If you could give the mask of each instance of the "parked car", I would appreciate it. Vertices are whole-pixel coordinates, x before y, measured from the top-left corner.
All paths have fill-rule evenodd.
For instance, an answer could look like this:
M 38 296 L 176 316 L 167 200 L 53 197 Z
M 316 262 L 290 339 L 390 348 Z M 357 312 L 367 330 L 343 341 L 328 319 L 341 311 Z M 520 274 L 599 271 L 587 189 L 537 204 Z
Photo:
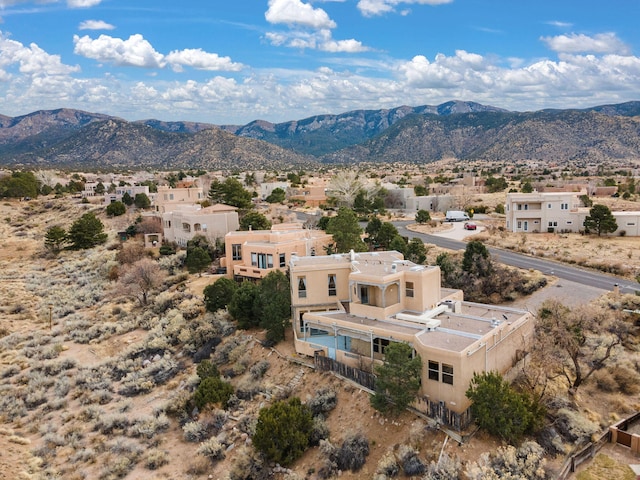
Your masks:
M 475 223 L 471 222 L 466 222 L 464 225 L 464 229 L 467 230 L 475 230 L 477 229 L 477 225 Z

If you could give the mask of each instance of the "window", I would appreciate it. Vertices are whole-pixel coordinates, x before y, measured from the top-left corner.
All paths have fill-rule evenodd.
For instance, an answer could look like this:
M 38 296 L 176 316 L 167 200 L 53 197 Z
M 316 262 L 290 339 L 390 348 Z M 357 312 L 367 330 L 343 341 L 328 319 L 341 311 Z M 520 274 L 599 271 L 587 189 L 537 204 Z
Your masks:
M 453 385 L 453 367 L 452 365 L 442 364 L 442 382 L 451 385 Z
M 522 210 L 522 204 L 518 204 L 517 206 L 518 208 L 516 209 L 521 210 Z
M 572 225 L 572 221 L 569 220 L 567 221 L 566 222 L 567 225 Z
M 169 197 L 170 200 L 174 200 L 174 195 L 172 194 L 170 194 Z
M 368 293 L 368 287 L 366 286 L 361 286 L 360 289 L 360 299 L 362 304 L 369 304 Z
M 242 260 L 242 248 L 241 244 L 232 244 L 232 259 L 235 260 Z
M 439 381 L 439 364 L 440 363 L 429 360 L 428 363 L 428 377 L 430 380 Z
M 562 203 L 561 206 L 561 210 L 568 210 L 568 203 Z
M 517 223 L 517 229 L 521 229 L 522 227 L 522 223 L 523 222 L 519 221 Z
M 636 225 L 635 222 L 627 222 L 626 225 L 629 226 L 634 226 Z
M 273 268 L 273 255 L 271 254 L 267 254 L 267 268 Z
M 406 282 L 405 286 L 406 288 L 406 293 L 405 291 L 406 297 L 410 297 L 413 298 L 414 296 L 414 283 L 412 282 Z
M 548 209 L 551 209 L 552 208 L 552 204 L 550 203 L 548 204 L 547 205 Z
M 524 210 L 528 210 L 528 204 L 524 204 Z
M 306 277 L 303 276 L 298 278 L 298 297 L 301 298 L 306 298 L 307 294 L 306 289 Z
M 549 221 L 548 223 L 548 227 L 557 227 L 557 221 Z
M 281 253 L 280 255 L 279 253 L 279 266 L 282 268 L 286 267 L 285 253 Z
M 183 223 L 182 226 L 184 232 L 189 232 L 191 231 L 191 227 L 190 224 L 186 223 Z
M 202 230 L 201 224 L 197 223 L 195 224 L 194 225 L 194 231 L 198 232 Z
M 329 274 L 328 277 L 328 295 L 331 296 L 336 296 L 337 294 L 336 281 L 336 275 L 334 274 Z
M 379 353 L 384 354 L 386 350 L 386 347 L 390 344 L 390 340 L 377 337 L 373 339 L 373 349 L 374 353 Z
M 251 265 L 256 267 L 258 266 L 257 253 L 251 253 Z

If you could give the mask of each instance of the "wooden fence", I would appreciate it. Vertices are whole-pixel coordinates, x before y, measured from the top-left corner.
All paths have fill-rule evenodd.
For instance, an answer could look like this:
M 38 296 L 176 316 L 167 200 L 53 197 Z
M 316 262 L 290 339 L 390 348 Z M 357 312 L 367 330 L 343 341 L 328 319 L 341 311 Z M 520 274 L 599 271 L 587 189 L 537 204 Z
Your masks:
M 610 442 L 611 434 L 608 430 L 596 441 L 590 443 L 566 459 L 557 477 L 557 480 L 565 480 L 569 477 L 571 473 L 575 472 L 578 466 L 588 460 L 592 459 L 595 455 L 605 444 Z
M 344 377 L 349 379 L 370 390 L 375 390 L 375 376 L 371 373 L 355 368 L 316 353 L 314 357 L 314 362 L 317 368 L 322 371 L 333 371 Z

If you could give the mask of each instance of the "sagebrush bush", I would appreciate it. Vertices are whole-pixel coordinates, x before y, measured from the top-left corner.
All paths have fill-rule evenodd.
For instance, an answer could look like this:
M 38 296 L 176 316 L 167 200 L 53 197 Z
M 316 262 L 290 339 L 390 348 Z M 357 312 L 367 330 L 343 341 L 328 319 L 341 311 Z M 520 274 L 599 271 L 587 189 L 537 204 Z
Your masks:
M 566 408 L 562 408 L 557 412 L 555 426 L 559 433 L 566 439 L 571 442 L 580 443 L 590 441 L 592 436 L 599 430 L 598 425 L 588 419 L 577 411 Z
M 155 470 L 169 463 L 169 453 L 163 450 L 154 448 L 147 451 L 144 458 L 144 463 L 147 469 L 151 470 Z
M 139 438 L 142 437 L 149 439 L 153 438 L 158 433 L 167 431 L 170 426 L 170 422 L 168 418 L 165 414 L 161 414 L 158 416 L 145 416 L 134 419 L 127 431 L 128 436 Z
M 208 435 L 207 426 L 199 421 L 191 421 L 182 426 L 183 434 L 183 438 L 188 442 L 202 442 Z
M 363 434 L 357 433 L 349 436 L 344 440 L 340 448 L 335 449 L 331 455 L 331 458 L 340 470 L 350 470 L 354 472 L 358 471 L 366 462 L 366 458 L 369 454 L 369 441 Z
M 545 470 L 545 465 L 544 450 L 535 442 L 528 441 L 523 443 L 519 448 L 513 446 L 499 447 L 494 454 L 484 453 L 478 461 L 469 463 L 464 472 L 469 480 L 485 480 L 489 478 L 495 478 L 495 472 L 500 472 L 503 478 L 509 478 L 527 480 L 543 480 L 547 478 L 547 473 Z
M 425 466 L 421 459 L 419 458 L 418 451 L 412 447 L 407 445 L 400 445 L 398 452 L 398 456 L 399 462 L 405 475 L 410 476 L 422 475 L 425 471 Z
M 266 372 L 270 366 L 269 362 L 265 360 L 261 360 L 255 364 L 250 368 L 249 373 L 254 380 L 258 380 L 263 377 Z
M 246 447 L 242 447 L 235 452 L 233 459 L 234 459 L 229 472 L 229 480 L 268 480 L 272 478 L 268 467 L 261 456 L 257 452 L 250 448 Z
M 335 408 L 337 404 L 337 393 L 333 389 L 326 387 L 328 388 L 323 388 L 317 391 L 315 396 L 308 401 L 307 405 L 311 410 L 314 416 L 320 415 L 324 416 Z
M 314 446 L 318 445 L 320 441 L 329 438 L 330 433 L 328 425 L 322 416 L 317 416 L 313 418 L 313 423 L 311 431 L 309 437 L 309 445 Z
M 461 462 L 456 458 L 452 458 L 445 453 L 440 457 L 438 462 L 432 462 L 426 467 L 426 471 L 423 477 L 423 480 L 457 480 L 460 478 L 461 466 Z
M 225 455 L 225 446 L 221 443 L 214 437 L 213 437 L 201 443 L 197 450 L 197 454 L 208 458 L 212 461 L 216 461 L 224 459 Z
M 381 476 L 375 478 L 378 480 L 385 480 L 385 479 L 397 476 L 400 470 L 400 469 L 394 454 L 392 452 L 388 452 L 381 457 L 376 468 L 376 474 Z

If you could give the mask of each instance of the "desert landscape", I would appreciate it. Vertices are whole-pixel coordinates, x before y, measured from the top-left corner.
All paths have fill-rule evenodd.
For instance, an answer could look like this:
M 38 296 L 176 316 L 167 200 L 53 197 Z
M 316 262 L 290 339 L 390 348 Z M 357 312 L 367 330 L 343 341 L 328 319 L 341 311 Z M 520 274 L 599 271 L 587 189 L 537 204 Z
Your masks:
M 487 452 L 495 452 L 503 443 L 479 431 L 462 444 L 450 440 L 431 420 L 406 412 L 397 417 L 386 417 L 371 408 L 366 390 L 329 373 L 314 371 L 309 360 L 296 356 L 289 338 L 269 349 L 261 344 L 265 332 L 258 330 L 239 331 L 226 312 L 205 313 L 201 290 L 218 277 L 190 275 L 182 268 L 183 253 L 159 258 L 167 279 L 146 306 L 118 290 L 113 268 L 120 268 L 116 257 L 121 245 L 115 234 L 134 222 L 138 213 L 107 219 L 100 206 L 45 197 L 27 202 L 3 201 L 0 205 L 0 415 L 0 469 L 5 479 L 82 479 L 267 478 L 266 467 L 279 479 L 318 478 L 327 460 L 322 448 L 313 447 L 287 469 L 261 465 L 250 444 L 259 410 L 274 400 L 297 396 L 304 402 L 325 406 L 322 427 L 334 446 L 353 435 L 362 434 L 370 441 L 365 464 L 357 472 L 341 471 L 340 478 L 381 478 L 381 468 L 393 458 L 404 458 L 409 451 L 424 465 L 433 464 L 444 456 L 470 468 Z M 631 279 L 640 270 L 640 252 L 634 246 L 638 239 L 618 237 L 603 238 L 542 234 L 525 238 L 498 230 L 498 219 L 483 222 L 484 230 L 475 237 L 493 245 L 542 255 L 577 264 L 597 256 L 601 262 L 625 265 L 622 273 Z M 606 391 L 590 381 L 572 399 L 582 416 L 585 430 L 595 434 L 640 408 L 640 389 Z M 44 248 L 44 233 L 51 225 L 67 226 L 86 211 L 95 211 L 110 232 L 107 244 L 92 249 L 48 254 Z M 201 411 L 185 409 L 199 380 L 193 359 L 212 339 L 216 339 L 211 358 L 236 391 L 226 410 L 211 406 Z M 638 379 L 637 353 L 620 351 L 620 362 Z M 617 466 L 634 461 L 613 446 L 602 450 Z M 547 457 L 548 472 L 559 469 L 565 457 L 560 454 Z M 636 302 L 607 294 L 595 300 L 599 302 Z M 442 230 L 442 225 L 415 227 L 430 232 Z M 429 248 L 429 262 L 433 262 L 437 248 Z M 556 387 L 559 398 L 566 395 L 559 383 Z M 548 289 L 553 289 L 554 279 L 550 277 Z

